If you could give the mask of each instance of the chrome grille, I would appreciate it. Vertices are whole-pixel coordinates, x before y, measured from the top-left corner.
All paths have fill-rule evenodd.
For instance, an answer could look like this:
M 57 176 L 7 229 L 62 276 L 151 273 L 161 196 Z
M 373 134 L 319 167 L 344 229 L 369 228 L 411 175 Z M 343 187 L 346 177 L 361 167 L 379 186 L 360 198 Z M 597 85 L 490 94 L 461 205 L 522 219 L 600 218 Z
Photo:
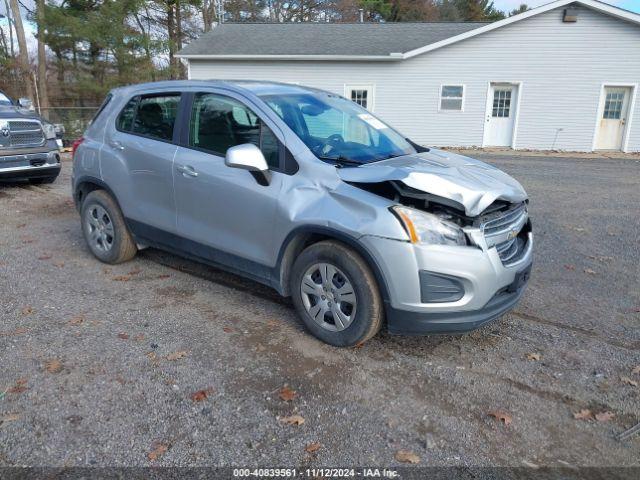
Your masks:
M 8 122 L 9 132 L 9 147 L 41 146 L 45 141 L 45 136 L 40 123 L 36 121 L 20 120 L 12 120 Z
M 525 251 L 526 239 L 519 235 L 528 220 L 528 214 L 525 202 L 518 205 L 506 211 L 500 212 L 487 218 L 481 225 L 488 248 L 495 247 L 504 265 L 508 265 L 517 262 L 521 255 Z

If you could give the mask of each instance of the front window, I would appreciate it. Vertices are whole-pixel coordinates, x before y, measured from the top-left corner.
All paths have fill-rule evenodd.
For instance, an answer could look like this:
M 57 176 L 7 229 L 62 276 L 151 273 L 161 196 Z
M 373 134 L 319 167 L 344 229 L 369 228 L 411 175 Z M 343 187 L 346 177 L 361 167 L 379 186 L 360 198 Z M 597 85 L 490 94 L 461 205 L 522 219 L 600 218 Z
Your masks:
M 232 98 L 212 93 L 200 93 L 195 97 L 191 114 L 189 145 L 215 154 L 223 157 L 228 149 L 237 145 L 251 143 L 260 148 L 269 166 L 273 168 L 279 167 L 279 143 L 274 133 L 260 119 L 257 115 L 242 103 Z
M 408 154 L 416 153 L 416 149 L 402 136 L 357 104 L 335 95 L 320 93 L 303 93 L 286 95 L 265 95 L 261 97 L 299 137 L 315 155 L 321 159 L 339 163 L 351 163 L 362 164 Z

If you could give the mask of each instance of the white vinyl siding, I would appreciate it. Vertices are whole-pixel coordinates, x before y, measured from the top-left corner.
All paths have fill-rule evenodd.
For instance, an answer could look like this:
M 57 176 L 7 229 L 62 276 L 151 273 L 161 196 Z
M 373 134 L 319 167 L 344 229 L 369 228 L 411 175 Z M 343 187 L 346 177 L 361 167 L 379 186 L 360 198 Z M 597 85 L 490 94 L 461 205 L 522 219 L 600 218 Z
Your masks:
M 640 26 L 579 6 L 577 23 L 562 23 L 562 7 L 407 60 L 382 62 L 292 61 L 191 61 L 190 66 L 191 79 L 240 78 L 297 82 L 345 95 L 345 85 L 375 85 L 375 113 L 413 140 L 421 144 L 439 146 L 482 146 L 489 82 L 522 83 L 515 148 L 588 151 L 592 149 L 602 84 L 640 83 Z M 464 111 L 451 115 L 442 114 L 440 107 L 441 85 L 464 85 Z M 640 106 L 635 104 L 628 140 L 628 151 L 640 151 Z

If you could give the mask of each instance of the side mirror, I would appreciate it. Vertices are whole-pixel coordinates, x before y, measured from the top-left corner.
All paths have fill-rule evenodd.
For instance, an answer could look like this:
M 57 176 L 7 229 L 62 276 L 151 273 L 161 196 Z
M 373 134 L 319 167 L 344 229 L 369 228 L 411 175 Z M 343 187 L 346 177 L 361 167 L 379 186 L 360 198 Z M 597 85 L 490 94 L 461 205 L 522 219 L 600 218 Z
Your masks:
M 30 99 L 26 98 L 19 98 L 18 101 L 18 106 L 19 106 L 25 109 L 32 110 L 33 108 L 33 103 Z
M 265 158 L 260 149 L 253 144 L 248 143 L 232 147 L 227 150 L 225 158 L 225 164 L 229 167 L 247 170 L 252 174 L 258 183 L 265 186 L 270 184 L 271 176 L 268 165 Z

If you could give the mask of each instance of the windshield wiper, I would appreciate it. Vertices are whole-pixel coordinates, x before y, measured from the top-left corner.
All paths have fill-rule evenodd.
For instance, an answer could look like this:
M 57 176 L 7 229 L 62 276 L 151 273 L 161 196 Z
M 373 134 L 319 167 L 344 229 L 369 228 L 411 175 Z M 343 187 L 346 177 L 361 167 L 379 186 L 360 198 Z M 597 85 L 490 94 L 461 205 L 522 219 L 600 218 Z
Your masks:
M 362 162 L 356 161 L 341 155 L 337 157 L 329 157 L 323 156 L 317 157 L 323 160 L 330 161 L 336 163 L 336 168 L 341 168 L 345 166 L 358 166 L 362 165 Z

